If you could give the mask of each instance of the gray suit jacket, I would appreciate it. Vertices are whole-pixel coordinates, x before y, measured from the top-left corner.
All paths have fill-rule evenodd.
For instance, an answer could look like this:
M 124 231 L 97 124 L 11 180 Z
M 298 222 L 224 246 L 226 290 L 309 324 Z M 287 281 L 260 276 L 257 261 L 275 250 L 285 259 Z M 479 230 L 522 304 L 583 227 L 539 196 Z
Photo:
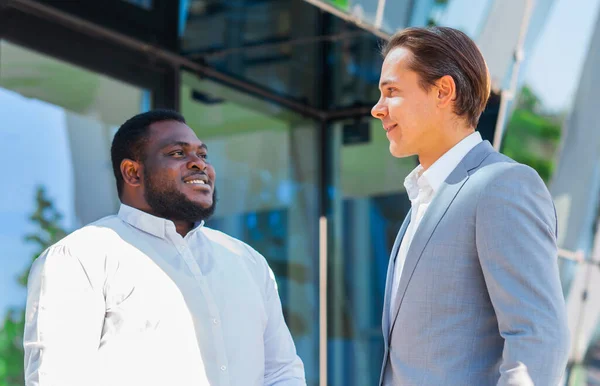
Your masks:
M 486 140 L 470 151 L 442 185 L 419 225 L 409 249 L 398 288 L 397 306 L 390 321 L 390 290 L 395 257 L 411 216 L 405 219 L 392 250 L 388 272 L 383 317 L 385 353 L 380 384 L 408 386 L 465 386 L 518 385 L 555 386 L 559 384 L 567 362 L 569 339 L 565 308 L 557 265 L 556 231 L 557 223 L 552 198 L 536 171 L 497 153 Z

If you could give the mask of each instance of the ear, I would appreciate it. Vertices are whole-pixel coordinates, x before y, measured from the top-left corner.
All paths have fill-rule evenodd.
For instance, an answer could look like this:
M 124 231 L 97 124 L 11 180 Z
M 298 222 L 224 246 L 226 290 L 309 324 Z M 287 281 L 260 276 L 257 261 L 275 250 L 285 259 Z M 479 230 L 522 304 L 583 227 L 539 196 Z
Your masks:
M 124 159 L 121 163 L 120 167 L 121 173 L 123 177 L 125 183 L 131 186 L 136 187 L 141 186 L 141 166 L 139 162 L 128 159 Z
M 453 78 L 449 75 L 445 75 L 439 79 L 436 83 L 437 90 L 437 96 L 438 107 L 443 108 L 451 105 L 451 104 L 456 98 L 456 86 Z

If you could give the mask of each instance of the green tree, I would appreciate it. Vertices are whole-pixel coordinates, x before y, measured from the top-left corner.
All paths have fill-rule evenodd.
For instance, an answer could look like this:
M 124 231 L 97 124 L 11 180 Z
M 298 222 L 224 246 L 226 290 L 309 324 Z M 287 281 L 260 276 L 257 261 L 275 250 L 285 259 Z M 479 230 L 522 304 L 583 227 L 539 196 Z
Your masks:
M 332 3 L 337 7 L 343 10 L 348 11 L 349 9 L 349 1 L 347 0 L 329 0 L 331 4 Z
M 528 165 L 535 169 L 546 183 L 550 180 L 555 166 L 555 157 L 559 146 L 562 130 L 562 117 L 557 115 L 543 113 L 541 100 L 528 86 L 524 86 L 521 91 L 513 114 L 507 126 L 506 133 L 503 143 L 502 152 L 517 161 Z
M 538 113 L 541 106 L 541 102 L 538 96 L 532 91 L 530 87 L 524 86 L 521 90 L 517 102 L 517 109 L 526 110 Z
M 22 341 L 24 328 L 25 312 L 24 308 L 13 308 L 8 310 L 0 328 L 0 386 L 24 386 L 24 369 Z M 29 219 L 37 228 L 34 233 L 26 235 L 25 240 L 37 246 L 36 251 L 31 259 L 31 264 L 48 247 L 57 242 L 65 236 L 67 232 L 59 225 L 62 217 L 46 194 L 44 187 L 38 187 L 35 195 L 36 209 Z M 30 269 L 30 265 L 17 279 L 20 285 L 26 286 Z

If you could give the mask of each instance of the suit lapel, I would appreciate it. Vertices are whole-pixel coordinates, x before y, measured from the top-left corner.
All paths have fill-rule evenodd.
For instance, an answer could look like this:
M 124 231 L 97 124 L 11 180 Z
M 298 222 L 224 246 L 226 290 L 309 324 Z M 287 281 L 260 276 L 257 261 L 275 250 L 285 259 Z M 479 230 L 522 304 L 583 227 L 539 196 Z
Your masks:
M 395 240 L 389 260 L 384 297 L 384 303 L 382 319 L 384 342 L 387 346 L 387 340 L 390 329 L 390 311 L 391 289 L 394 273 L 395 262 L 401 242 L 410 222 L 412 209 L 410 209 L 406 215 L 404 220 Z
M 420 259 L 424 249 L 434 232 L 438 224 L 454 199 L 468 178 L 468 174 L 462 165 L 459 165 L 441 186 L 434 199 L 430 205 L 416 230 L 407 254 L 398 289 L 397 301 L 395 307 L 393 321 L 391 322 L 390 335 L 394 327 L 397 316 L 407 288 L 413 273 Z
M 448 209 L 448 208 L 469 177 L 469 175 L 462 165 L 458 166 L 441 186 L 434 199 L 429 206 L 416 231 L 407 253 L 406 259 L 398 287 L 397 301 L 394 309 L 394 318 L 391 323 L 390 334 L 394 327 L 408 284 L 425 248 L 437 226 Z
M 394 316 L 386 332 L 384 330 L 384 339 L 387 343 L 394 327 L 398 314 L 401 305 L 409 283 L 416 267 L 427 244 L 431 238 L 437 226 L 460 190 L 469 177 L 469 172 L 479 166 L 487 156 L 495 152 L 495 151 L 488 141 L 484 141 L 473 148 L 463 159 L 442 185 L 436 195 L 433 201 L 428 208 L 415 233 L 407 254 L 398 289 L 397 300 L 393 314 Z M 386 284 L 386 306 L 390 308 L 387 287 L 391 285 L 389 271 L 388 273 L 388 284 Z M 405 232 L 406 229 L 404 225 L 408 225 L 407 220 L 403 226 Z M 387 319 L 384 313 L 384 321 Z

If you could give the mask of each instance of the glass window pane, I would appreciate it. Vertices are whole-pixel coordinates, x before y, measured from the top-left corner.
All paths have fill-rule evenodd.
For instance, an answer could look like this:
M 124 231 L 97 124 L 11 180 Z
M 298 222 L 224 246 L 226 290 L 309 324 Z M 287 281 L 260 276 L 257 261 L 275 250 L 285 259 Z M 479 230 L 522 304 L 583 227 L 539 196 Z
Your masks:
M 369 119 L 363 122 L 352 121 L 335 124 L 331 130 L 333 158 L 332 170 L 336 171 L 333 177 L 333 207 L 330 259 L 329 330 L 330 385 L 349 386 L 373 385 L 378 383 L 383 355 L 383 340 L 381 328 L 382 311 L 387 269 L 391 250 L 398 230 L 411 205 L 403 185 L 404 177 L 418 164 L 415 158 L 396 159 L 387 151 L 389 143 L 379 120 Z M 357 134 L 366 129 L 367 134 L 357 140 Z
M 198 136 L 210 149 L 209 158 L 217 173 L 216 183 L 218 202 L 215 215 L 207 224 L 249 244 L 266 258 L 275 274 L 286 320 L 293 336 L 298 353 L 304 362 L 309 385 L 318 385 L 318 226 L 318 162 L 316 145 L 319 133 L 314 122 L 305 120 L 281 108 L 255 99 L 210 81 L 201 81 L 189 73 L 183 73 L 181 90 L 182 111 L 189 126 L 195 130 Z
M 115 127 L 148 105 L 149 98 L 145 91 L 1 40 L 0 45 L 0 114 L 3 118 L 0 124 L 0 163 L 3 167 L 3 183 L 0 192 L 0 244 L 3 252 L 0 257 L 0 339 L 9 344 L 0 344 L 0 383 L 19 384 L 23 381 L 22 324 L 26 292 L 24 280 L 32 260 L 47 246 L 57 241 L 64 233 L 102 217 L 114 213 L 118 206 L 114 179 L 110 162 L 110 144 Z
M 186 6 L 183 10 L 184 24 L 182 40 L 182 53 L 192 59 L 205 62 L 221 71 L 261 86 L 279 94 L 314 105 L 317 94 L 315 82 L 317 70 L 317 56 L 319 48 L 319 39 L 314 39 L 316 31 L 317 8 L 301 0 L 262 1 L 258 2 L 234 2 L 221 0 L 206 2 L 186 2 Z
M 374 36 L 363 30 L 337 19 L 332 21 L 332 34 L 348 35 L 348 39 L 341 39 L 330 44 L 331 51 L 329 55 L 331 97 L 326 101 L 328 110 L 333 110 L 337 108 L 366 107 L 370 109 L 379 98 L 378 82 L 383 60 L 380 51 L 381 42 Z
M 121 0 L 147 10 L 151 10 L 153 6 L 153 0 Z

